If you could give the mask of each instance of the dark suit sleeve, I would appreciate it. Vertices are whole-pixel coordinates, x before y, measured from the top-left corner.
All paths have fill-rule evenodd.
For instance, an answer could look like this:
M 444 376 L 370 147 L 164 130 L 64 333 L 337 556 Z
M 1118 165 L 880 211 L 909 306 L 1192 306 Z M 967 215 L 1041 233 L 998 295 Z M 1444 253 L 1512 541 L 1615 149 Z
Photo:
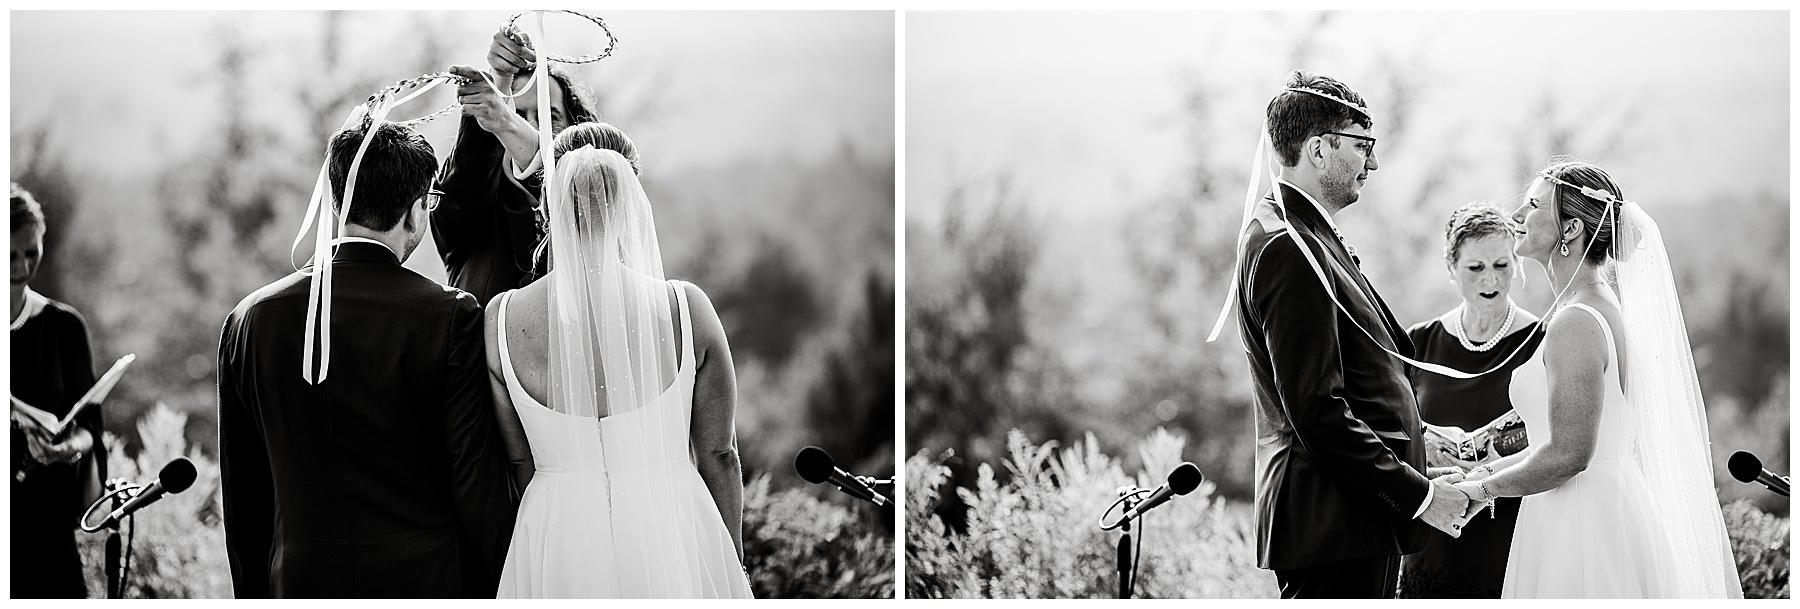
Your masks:
M 1258 310 L 1281 403 L 1300 444 L 1313 455 L 1319 466 L 1404 518 L 1410 519 L 1426 498 L 1430 481 L 1395 455 L 1377 432 L 1355 416 L 1343 396 L 1344 377 L 1336 306 L 1291 238 L 1285 235 L 1268 244 L 1251 275 L 1250 292 L 1254 309 Z M 1384 433 L 1406 437 L 1406 430 L 1379 430 Z
M 447 375 L 446 398 L 442 430 L 451 465 L 452 487 L 464 549 L 464 566 L 471 571 L 465 579 L 465 594 L 471 597 L 493 598 L 513 525 L 516 507 L 511 501 L 510 480 L 494 419 L 491 390 L 488 383 L 481 310 L 472 295 L 461 294 L 457 300 L 446 344 Z
M 216 375 L 218 384 L 219 410 L 218 414 L 222 502 L 228 559 L 236 598 L 268 598 L 270 594 L 270 560 L 273 532 L 273 489 L 271 467 L 261 431 L 240 396 L 237 372 L 238 347 L 237 342 L 237 318 L 235 313 L 227 322 L 221 337 Z

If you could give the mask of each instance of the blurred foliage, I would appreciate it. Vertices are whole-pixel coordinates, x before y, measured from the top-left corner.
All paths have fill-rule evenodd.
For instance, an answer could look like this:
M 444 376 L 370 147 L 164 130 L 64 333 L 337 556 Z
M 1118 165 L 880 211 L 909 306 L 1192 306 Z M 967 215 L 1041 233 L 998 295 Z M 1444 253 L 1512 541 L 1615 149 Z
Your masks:
M 1791 598 L 1790 568 L 1791 548 L 1789 520 L 1762 512 L 1749 502 L 1741 500 L 1725 504 L 1723 513 L 1745 598 L 1752 599 Z
M 120 526 L 121 539 L 131 538 L 125 598 L 231 598 L 230 572 L 225 543 L 219 488 L 219 466 L 183 438 L 188 416 L 160 403 L 139 420 L 136 431 L 143 442 L 135 457 L 128 457 L 117 436 L 107 433 L 109 452 L 108 473 L 115 478 L 146 484 L 170 461 L 185 456 L 194 464 L 198 476 L 192 486 L 184 492 L 167 495 L 152 506 L 140 511 Z M 77 533 L 90 597 L 104 597 L 107 589 L 103 569 L 106 533 Z
M 1136 451 L 1146 467 L 1134 476 L 1125 476 L 1120 460 L 1101 453 L 1092 436 L 1059 450 L 1053 440 L 1037 446 L 1016 429 L 1008 435 L 1007 482 L 999 482 L 992 467 L 983 463 L 974 489 L 951 484 L 949 469 L 922 451 L 907 461 L 907 598 L 1109 598 L 1118 595 L 1115 549 L 1120 533 L 1099 531 L 1097 519 L 1126 483 L 1153 489 L 1178 462 L 1187 440 L 1160 427 L 1139 444 Z M 1154 510 L 1134 527 L 1133 535 L 1143 537 L 1136 591 L 1138 598 L 1274 598 L 1278 593 L 1273 573 L 1255 567 L 1255 520 L 1251 505 L 1214 496 L 1215 487 L 1208 480 L 1193 492 Z M 1724 505 L 1724 518 L 1746 598 L 1789 598 L 1789 520 L 1766 513 L 1744 500 Z M 968 504 L 967 533 L 954 532 L 933 512 L 950 491 Z
M 865 516 L 838 503 L 818 500 L 799 490 L 771 491 L 770 476 L 764 473 L 746 485 L 744 523 L 747 564 L 754 593 L 760 598 L 893 598 L 894 559 L 891 534 Z M 231 583 L 221 514 L 218 465 L 184 439 L 187 415 L 159 404 L 139 420 L 137 432 L 144 444 L 134 458 L 121 449 L 109 452 L 109 472 L 117 478 L 141 482 L 153 478 L 167 462 L 184 455 L 194 463 L 198 474 L 194 485 L 184 492 L 168 495 L 153 506 L 137 513 L 120 531 L 132 538 L 126 598 L 231 598 Z M 105 596 L 104 557 L 105 533 L 77 533 L 91 597 Z M 108 445 L 116 447 L 119 437 L 108 434 Z
M 894 598 L 895 558 L 891 534 L 869 519 L 865 511 L 875 509 L 859 502 L 850 508 L 817 499 L 795 489 L 771 493 L 768 474 L 757 477 L 746 486 L 744 524 L 746 564 L 753 592 L 757 598 Z
M 1010 482 L 999 482 L 991 466 L 983 463 L 974 489 L 949 484 L 949 469 L 922 452 L 907 460 L 907 598 L 1110 598 L 1118 596 L 1116 547 L 1120 532 L 1099 530 L 1097 520 L 1115 499 L 1122 484 L 1154 489 L 1180 460 L 1186 439 L 1158 428 L 1136 447 L 1147 468 L 1128 477 L 1120 461 L 1102 453 L 1092 436 L 1059 450 L 1055 441 L 1036 446 L 1018 430 L 1009 433 L 1005 466 L 1012 475 Z M 1214 486 L 1206 481 L 1199 488 L 1147 514 L 1133 526 L 1134 539 L 1142 539 L 1135 590 L 1137 598 L 1269 598 L 1277 595 L 1273 575 L 1255 568 L 1254 525 L 1250 509 L 1213 496 Z M 969 505 L 965 534 L 955 533 L 933 513 L 937 502 L 951 491 Z

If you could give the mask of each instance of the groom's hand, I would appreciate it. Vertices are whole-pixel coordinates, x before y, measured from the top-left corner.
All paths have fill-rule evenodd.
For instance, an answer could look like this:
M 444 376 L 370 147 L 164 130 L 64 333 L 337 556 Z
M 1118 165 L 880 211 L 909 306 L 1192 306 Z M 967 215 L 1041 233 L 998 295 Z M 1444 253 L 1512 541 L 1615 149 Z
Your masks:
M 1450 482 L 1442 478 L 1431 481 L 1434 489 L 1431 502 L 1420 516 L 1421 520 L 1453 537 L 1459 537 L 1462 526 L 1469 508 L 1469 501 L 1467 496 Z

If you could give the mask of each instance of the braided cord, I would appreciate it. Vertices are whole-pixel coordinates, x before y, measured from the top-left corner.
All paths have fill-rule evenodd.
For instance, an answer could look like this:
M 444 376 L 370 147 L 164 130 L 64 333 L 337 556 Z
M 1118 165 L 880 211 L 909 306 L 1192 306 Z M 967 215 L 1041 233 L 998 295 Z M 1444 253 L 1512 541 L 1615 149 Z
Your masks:
M 617 39 L 602 18 L 572 10 L 555 10 L 542 12 L 558 12 L 577 16 L 592 22 L 604 32 L 607 38 L 607 45 L 600 53 L 573 56 L 551 53 L 544 53 L 545 60 L 569 64 L 582 64 L 595 62 L 611 56 L 617 44 Z M 379 91 L 368 98 L 369 107 L 373 107 L 384 97 L 399 97 L 402 93 L 414 90 L 435 80 L 443 80 L 458 86 L 470 83 L 469 79 L 445 72 L 437 72 L 399 81 Z M 404 121 L 392 121 L 410 128 L 454 112 L 462 104 L 453 102 L 444 108 L 420 117 Z M 515 98 L 529 90 L 538 75 L 534 74 L 513 93 L 503 92 L 489 74 L 482 72 L 482 78 L 504 98 Z M 521 12 L 511 16 L 501 27 L 512 27 L 518 19 L 528 12 Z M 391 104 L 396 106 L 409 100 L 409 95 Z M 527 48 L 532 48 L 529 41 L 521 40 Z

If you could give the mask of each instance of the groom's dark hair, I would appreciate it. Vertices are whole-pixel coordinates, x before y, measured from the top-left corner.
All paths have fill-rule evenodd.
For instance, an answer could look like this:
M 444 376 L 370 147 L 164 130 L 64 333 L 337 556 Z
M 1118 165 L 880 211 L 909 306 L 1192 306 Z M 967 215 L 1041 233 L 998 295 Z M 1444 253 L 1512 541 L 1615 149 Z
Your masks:
M 1373 123 L 1363 98 L 1354 90 L 1334 78 L 1296 70 L 1290 74 L 1284 89 L 1269 102 L 1266 113 L 1271 138 L 1281 166 L 1292 167 L 1298 164 L 1303 143 L 1312 137 L 1331 131 L 1339 131 L 1353 124 L 1372 129 Z
M 404 217 L 411 205 L 427 192 L 438 167 L 434 150 L 425 138 L 403 125 L 384 122 L 376 131 L 359 166 L 354 196 L 348 222 L 377 231 L 391 230 Z M 345 187 L 351 163 L 363 141 L 368 125 L 364 124 L 343 129 L 332 135 L 328 147 L 328 173 L 334 209 L 341 210 Z

